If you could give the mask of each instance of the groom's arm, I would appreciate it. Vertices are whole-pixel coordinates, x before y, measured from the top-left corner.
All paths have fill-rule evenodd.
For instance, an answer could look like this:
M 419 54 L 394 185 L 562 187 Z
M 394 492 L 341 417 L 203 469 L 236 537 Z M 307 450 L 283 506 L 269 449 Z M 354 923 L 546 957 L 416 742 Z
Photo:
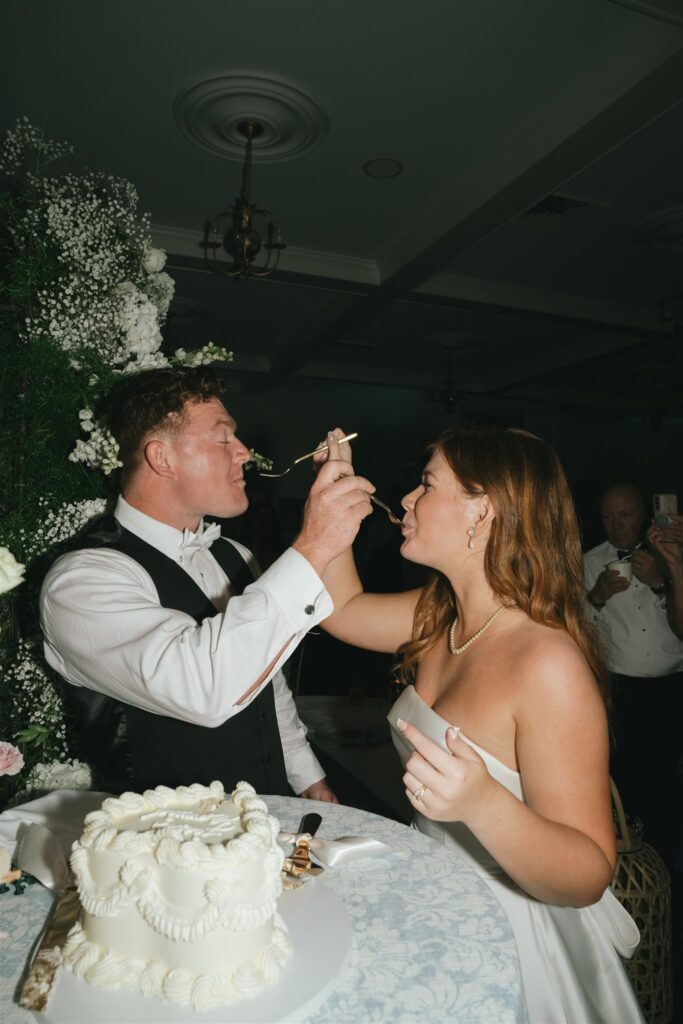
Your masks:
M 284 757 L 288 782 L 297 795 L 336 803 L 336 798 L 325 782 L 325 774 L 311 747 L 306 738 L 307 731 L 298 714 L 292 693 L 282 672 L 278 671 L 273 678 L 273 687 L 276 713 Z

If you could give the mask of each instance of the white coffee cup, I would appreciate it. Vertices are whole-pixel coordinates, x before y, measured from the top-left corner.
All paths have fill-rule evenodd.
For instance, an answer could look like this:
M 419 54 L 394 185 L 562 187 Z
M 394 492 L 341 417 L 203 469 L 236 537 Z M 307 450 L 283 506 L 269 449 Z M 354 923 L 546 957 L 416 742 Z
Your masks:
M 611 571 L 616 571 L 624 578 L 630 582 L 632 579 L 632 564 L 630 560 L 616 559 L 606 564 L 605 568 Z

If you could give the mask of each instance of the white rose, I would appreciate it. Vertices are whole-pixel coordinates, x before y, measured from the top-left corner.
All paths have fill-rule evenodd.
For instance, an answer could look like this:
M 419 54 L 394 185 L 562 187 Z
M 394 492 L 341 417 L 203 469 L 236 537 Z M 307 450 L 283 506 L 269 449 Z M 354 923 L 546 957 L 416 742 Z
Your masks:
M 17 561 L 8 549 L 0 546 L 0 594 L 8 591 L 15 587 L 23 581 L 24 576 L 25 566 Z
M 142 266 L 145 271 L 150 274 L 160 272 L 163 268 L 166 262 L 166 254 L 164 250 L 151 247 L 144 251 L 142 262 Z
M 155 352 L 161 344 L 162 336 L 156 321 L 145 317 L 140 317 L 134 326 L 127 331 L 126 338 L 126 347 L 129 352 L 140 357 Z

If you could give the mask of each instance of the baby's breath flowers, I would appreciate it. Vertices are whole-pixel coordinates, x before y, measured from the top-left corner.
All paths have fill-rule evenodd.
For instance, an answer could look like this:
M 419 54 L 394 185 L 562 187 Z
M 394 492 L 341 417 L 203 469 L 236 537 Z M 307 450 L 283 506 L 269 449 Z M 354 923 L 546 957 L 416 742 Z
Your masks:
M 122 464 L 118 457 L 119 453 L 119 446 L 112 434 L 105 425 L 94 419 L 94 414 L 91 409 L 87 408 L 79 411 L 80 428 L 89 435 L 88 440 L 78 439 L 74 449 L 68 456 L 70 461 L 83 463 L 91 468 L 100 468 L 105 475 L 111 474 L 115 469 L 120 468 Z
M 14 128 L 8 131 L 0 151 L 0 170 L 7 174 L 12 174 L 21 168 L 30 153 L 39 154 L 44 165 L 73 152 L 73 147 L 66 143 L 45 139 L 42 131 L 31 124 L 28 118 L 24 116 L 18 120 Z
M 10 726 L 13 730 L 13 737 L 20 745 L 34 747 L 39 752 L 41 760 L 64 760 L 69 756 L 63 702 L 42 659 L 39 640 L 21 640 L 17 644 L 15 658 L 4 671 L 3 688 L 11 704 L 8 709 Z
M 87 524 L 104 513 L 107 504 L 105 499 L 94 499 L 65 503 L 53 509 L 51 499 L 44 497 L 38 500 L 41 517 L 35 529 L 28 534 L 22 529 L 20 533 L 23 543 L 24 557 L 32 560 L 56 548 L 82 531 Z
M 39 237 L 59 271 L 35 294 L 31 315 L 26 318 L 21 332 L 26 343 L 45 335 L 71 355 L 77 366 L 87 363 L 90 351 L 112 366 L 125 367 L 131 361 L 147 366 L 150 357 L 159 352 L 162 340 L 160 327 L 168 311 L 174 288 L 173 280 L 162 269 L 166 254 L 151 246 L 149 216 L 137 212 L 138 195 L 129 181 L 97 173 L 82 175 L 66 174 L 54 179 L 41 179 L 36 184 L 34 201 L 11 230 L 16 244 L 27 249 L 32 238 Z
M 207 365 L 214 362 L 232 362 L 234 357 L 233 352 L 215 344 L 211 341 L 201 348 L 188 353 L 182 348 L 176 350 L 174 357 L 173 362 L 192 367 L 202 365 Z

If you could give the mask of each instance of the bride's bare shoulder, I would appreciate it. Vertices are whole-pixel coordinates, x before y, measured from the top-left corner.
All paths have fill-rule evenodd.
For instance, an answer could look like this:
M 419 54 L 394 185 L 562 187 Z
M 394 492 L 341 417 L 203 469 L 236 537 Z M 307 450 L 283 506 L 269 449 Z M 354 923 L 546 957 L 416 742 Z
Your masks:
M 528 692 L 542 691 L 547 695 L 556 689 L 565 696 L 578 695 L 588 690 L 597 693 L 595 679 L 589 666 L 579 647 L 566 630 L 537 623 L 524 616 L 520 616 L 520 620 L 513 635 L 510 654 L 514 659 L 517 677 L 523 689 Z

